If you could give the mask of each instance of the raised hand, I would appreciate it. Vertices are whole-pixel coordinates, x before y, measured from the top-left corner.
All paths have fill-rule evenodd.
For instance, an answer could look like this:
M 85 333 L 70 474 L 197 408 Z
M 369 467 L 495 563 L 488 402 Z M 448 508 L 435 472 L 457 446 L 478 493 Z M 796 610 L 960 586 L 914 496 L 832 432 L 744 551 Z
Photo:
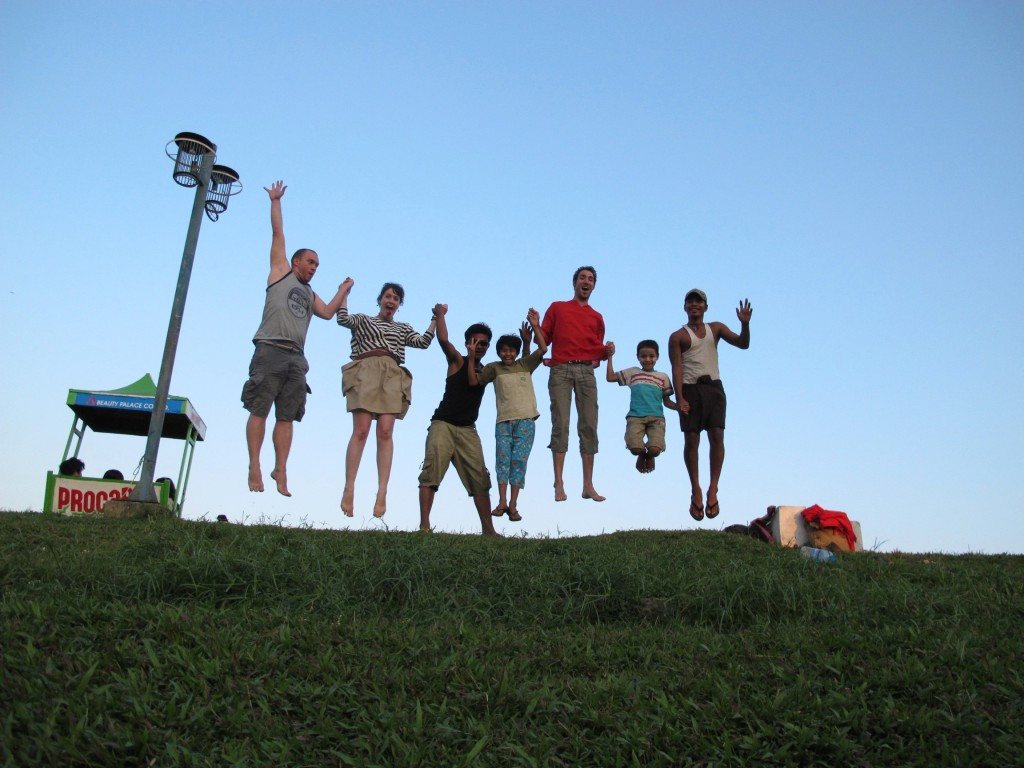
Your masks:
M 527 322 L 531 325 L 540 325 L 540 317 L 539 313 L 536 309 L 531 307 L 528 311 L 527 316 Z
M 752 314 L 752 308 L 749 300 L 745 299 L 740 302 L 736 312 L 738 319 L 745 324 L 750 322 Z
M 614 342 L 608 340 L 605 344 L 603 359 L 610 359 L 614 355 L 616 350 Z
M 449 305 L 445 304 L 438 303 L 434 305 L 432 312 L 435 317 L 440 317 L 446 315 Z
M 268 194 L 271 201 L 280 199 L 284 194 L 287 188 L 283 181 L 279 180 L 272 184 L 269 188 L 265 187 L 264 189 Z
M 529 344 L 532 339 L 532 329 L 530 323 L 525 321 L 520 325 L 519 334 L 524 344 Z
M 354 285 L 354 280 L 350 277 L 346 277 L 343 281 L 339 286 L 339 290 L 345 295 L 349 294 Z

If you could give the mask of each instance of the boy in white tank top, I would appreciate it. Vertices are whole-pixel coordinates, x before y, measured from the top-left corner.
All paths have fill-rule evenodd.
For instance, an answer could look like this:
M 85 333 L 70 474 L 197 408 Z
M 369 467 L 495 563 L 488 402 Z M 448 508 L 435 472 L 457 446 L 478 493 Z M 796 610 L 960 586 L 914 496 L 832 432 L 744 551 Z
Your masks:
M 749 300 L 741 301 L 736 311 L 741 327 L 740 334 L 736 333 L 720 322 L 704 323 L 704 316 L 708 307 L 706 294 L 698 289 L 691 289 L 683 300 L 688 322 L 670 336 L 669 345 L 673 386 L 677 394 L 681 430 L 685 433 L 684 461 L 691 484 L 690 516 L 699 521 L 705 517 L 705 500 L 707 504 L 706 517 L 713 518 L 719 514 L 718 485 L 724 460 L 724 438 L 726 399 L 719 374 L 717 344 L 720 339 L 740 349 L 749 348 L 752 309 Z M 710 445 L 710 481 L 705 499 L 700 486 L 698 467 L 698 454 L 701 431 L 707 431 Z

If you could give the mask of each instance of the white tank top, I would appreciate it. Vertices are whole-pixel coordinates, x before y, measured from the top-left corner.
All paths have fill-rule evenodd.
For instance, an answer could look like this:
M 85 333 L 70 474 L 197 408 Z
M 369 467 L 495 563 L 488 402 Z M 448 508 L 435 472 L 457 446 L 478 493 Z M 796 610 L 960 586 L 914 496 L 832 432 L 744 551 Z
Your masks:
M 705 335 L 704 339 L 697 337 L 689 326 L 684 326 L 690 337 L 690 348 L 683 353 L 683 376 L 684 384 L 694 384 L 700 376 L 707 375 L 713 380 L 720 380 L 717 349 L 712 331 L 709 325 L 705 323 Z

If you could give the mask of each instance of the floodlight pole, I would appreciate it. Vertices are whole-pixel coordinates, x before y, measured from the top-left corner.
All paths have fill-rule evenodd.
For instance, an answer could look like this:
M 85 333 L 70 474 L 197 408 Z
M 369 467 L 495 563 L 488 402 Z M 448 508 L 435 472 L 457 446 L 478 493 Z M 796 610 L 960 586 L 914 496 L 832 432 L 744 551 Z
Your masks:
M 206 196 L 215 157 L 212 151 L 202 155 L 194 203 L 187 234 L 165 342 L 153 412 L 151 418 L 140 480 L 128 498 L 133 501 L 159 502 L 153 483 L 160 440 L 162 433 L 171 378 L 187 293 L 205 206 Z

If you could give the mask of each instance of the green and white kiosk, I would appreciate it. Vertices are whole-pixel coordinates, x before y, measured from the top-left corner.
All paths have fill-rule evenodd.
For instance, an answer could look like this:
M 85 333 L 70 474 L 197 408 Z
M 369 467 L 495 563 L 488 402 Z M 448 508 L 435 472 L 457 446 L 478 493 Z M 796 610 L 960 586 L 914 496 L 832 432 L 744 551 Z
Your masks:
M 107 391 L 69 390 L 67 404 L 74 413 L 72 426 L 61 461 L 78 456 L 87 426 L 95 432 L 147 436 L 155 403 L 157 387 L 150 375 L 146 375 L 135 382 L 119 389 Z M 89 515 L 101 512 L 107 501 L 127 498 L 137 484 L 132 481 L 58 475 L 48 471 L 43 511 L 74 515 L 80 514 Z M 184 505 L 195 444 L 205 439 L 206 425 L 187 398 L 168 396 L 162 437 L 184 440 L 184 446 L 175 493 L 168 482 L 154 482 L 160 503 L 179 516 Z

